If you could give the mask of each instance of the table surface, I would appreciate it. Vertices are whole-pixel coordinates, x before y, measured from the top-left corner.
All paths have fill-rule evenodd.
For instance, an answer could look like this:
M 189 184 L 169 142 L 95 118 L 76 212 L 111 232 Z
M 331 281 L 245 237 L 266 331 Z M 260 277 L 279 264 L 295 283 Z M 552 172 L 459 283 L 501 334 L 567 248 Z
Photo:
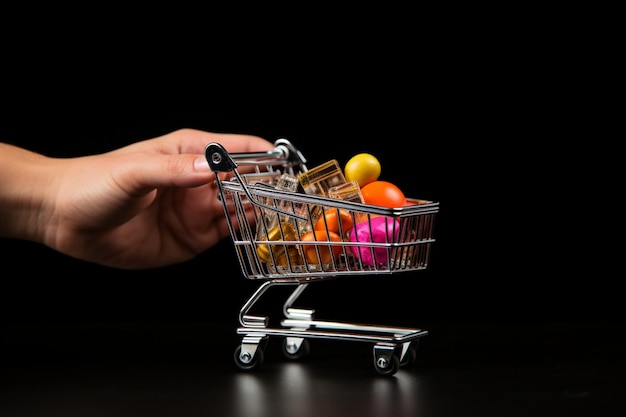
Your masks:
M 509 323 L 483 322 L 428 322 L 428 335 L 420 339 L 415 362 L 399 369 L 393 376 L 379 376 L 373 365 L 372 343 L 308 338 L 311 352 L 304 358 L 293 360 L 283 357 L 280 337 L 271 337 L 266 345 L 263 366 L 253 371 L 240 371 L 232 358 L 240 337 L 236 332 L 236 323 L 200 321 L 125 321 L 43 322 L 2 324 L 0 399 L 0 415 L 4 417 L 103 416 L 332 416 L 609 416 L 625 415 L 626 367 L 624 323 L 597 321 Z

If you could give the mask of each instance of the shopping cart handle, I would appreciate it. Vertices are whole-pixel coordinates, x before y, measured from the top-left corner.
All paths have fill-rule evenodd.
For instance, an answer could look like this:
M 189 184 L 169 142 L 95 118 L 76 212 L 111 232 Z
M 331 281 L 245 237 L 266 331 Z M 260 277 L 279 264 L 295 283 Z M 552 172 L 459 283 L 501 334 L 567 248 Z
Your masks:
M 253 164 L 253 165 L 265 163 L 272 161 L 275 163 L 283 163 L 279 161 L 289 161 L 297 163 L 305 170 L 306 159 L 287 139 L 281 138 L 274 142 L 276 147 L 270 151 L 262 152 L 245 152 L 229 153 L 220 143 L 214 142 L 208 144 L 205 149 L 205 156 L 210 167 L 215 172 L 227 172 L 235 170 L 240 163 Z
M 218 143 L 209 143 L 205 148 L 205 156 L 210 167 L 212 171 L 217 172 L 228 172 L 232 171 L 237 168 L 238 165 L 222 145 Z

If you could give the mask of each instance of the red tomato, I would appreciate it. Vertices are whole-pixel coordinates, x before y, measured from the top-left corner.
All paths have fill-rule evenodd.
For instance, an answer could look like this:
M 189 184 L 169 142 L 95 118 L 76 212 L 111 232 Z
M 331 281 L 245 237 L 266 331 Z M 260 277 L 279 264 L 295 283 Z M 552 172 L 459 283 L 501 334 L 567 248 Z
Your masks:
M 314 230 L 326 230 L 326 226 L 329 231 L 342 235 L 346 230 L 350 229 L 354 226 L 354 222 L 352 216 L 348 210 L 342 209 L 327 209 L 322 217 L 320 217 L 314 226 Z
M 333 245 L 333 242 L 342 242 L 341 237 L 336 233 L 329 231 L 327 235 L 326 230 L 316 230 L 307 232 L 301 236 L 301 241 L 308 242 L 319 241 L 320 245 L 301 245 L 306 258 L 307 262 L 314 264 L 319 264 L 320 262 L 316 248 L 318 248 L 322 264 L 329 264 L 333 259 L 338 257 L 342 249 L 340 245 Z
M 366 204 L 391 208 L 397 208 L 405 206 L 406 202 L 406 198 L 403 192 L 395 185 L 387 181 L 378 180 L 369 183 L 362 187 L 361 188 L 361 193 Z

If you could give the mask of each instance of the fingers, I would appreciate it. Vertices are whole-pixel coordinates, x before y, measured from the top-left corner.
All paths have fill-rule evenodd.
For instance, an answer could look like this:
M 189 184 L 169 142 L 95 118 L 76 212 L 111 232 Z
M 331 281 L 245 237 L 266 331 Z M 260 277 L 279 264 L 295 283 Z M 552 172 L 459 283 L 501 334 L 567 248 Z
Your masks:
M 215 178 L 203 156 L 191 154 L 163 155 L 153 155 L 131 154 L 119 160 L 110 173 L 117 184 L 121 185 L 130 195 L 137 193 L 141 194 L 152 189 L 166 187 L 194 187 L 213 182 Z
M 260 152 L 270 150 L 274 148 L 273 143 L 263 138 L 254 135 L 227 133 L 217 133 L 191 129 L 180 129 L 159 138 L 164 143 L 167 148 L 166 153 L 188 153 L 203 154 L 207 145 L 212 142 L 217 142 L 223 145 L 228 152 Z
M 209 183 L 215 179 L 214 175 L 210 169 L 204 155 L 205 147 L 212 142 L 217 142 L 222 144 L 228 152 L 261 152 L 270 150 L 274 148 L 273 143 L 254 135 L 223 133 L 215 133 L 192 129 L 180 129 L 160 137 L 146 140 L 130 145 L 111 154 L 118 155 L 125 154 L 126 162 L 119 165 L 118 172 L 122 175 L 117 179 L 124 183 L 129 184 L 131 188 L 137 191 L 149 190 L 158 187 L 176 186 L 181 187 L 193 187 Z
M 220 136 L 213 141 L 222 144 L 229 153 L 242 152 L 260 152 L 272 150 L 274 148 L 274 144 L 262 138 L 257 136 L 237 134 L 228 134 L 224 135 L 217 135 Z

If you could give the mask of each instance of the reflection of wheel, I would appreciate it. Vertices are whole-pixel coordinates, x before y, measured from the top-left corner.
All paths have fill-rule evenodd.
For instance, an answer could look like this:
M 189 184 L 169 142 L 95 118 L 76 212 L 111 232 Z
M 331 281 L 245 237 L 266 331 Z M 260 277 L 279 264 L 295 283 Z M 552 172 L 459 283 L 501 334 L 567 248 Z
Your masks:
M 258 346 L 254 355 L 248 362 L 244 360 L 248 353 L 244 353 L 244 358 L 242 358 L 242 348 L 240 344 L 235 350 L 234 357 L 235 363 L 239 369 L 247 371 L 251 371 L 259 368 L 263 365 L 264 357 L 263 351 L 260 346 Z
M 395 374 L 398 370 L 400 366 L 400 361 L 398 357 L 393 353 L 388 361 L 383 358 L 374 358 L 374 366 L 376 371 L 381 375 L 386 376 L 390 376 Z
M 308 355 L 310 351 L 310 346 L 309 342 L 307 338 L 302 339 L 299 348 L 294 344 L 290 344 L 289 338 L 285 337 L 283 340 L 283 353 L 285 357 L 291 360 L 298 360 Z
M 400 361 L 400 366 L 402 367 L 407 366 L 412 364 L 416 361 L 417 353 L 418 342 L 416 341 L 412 341 L 414 342 L 411 342 L 407 351 L 405 354 L 404 358 Z

